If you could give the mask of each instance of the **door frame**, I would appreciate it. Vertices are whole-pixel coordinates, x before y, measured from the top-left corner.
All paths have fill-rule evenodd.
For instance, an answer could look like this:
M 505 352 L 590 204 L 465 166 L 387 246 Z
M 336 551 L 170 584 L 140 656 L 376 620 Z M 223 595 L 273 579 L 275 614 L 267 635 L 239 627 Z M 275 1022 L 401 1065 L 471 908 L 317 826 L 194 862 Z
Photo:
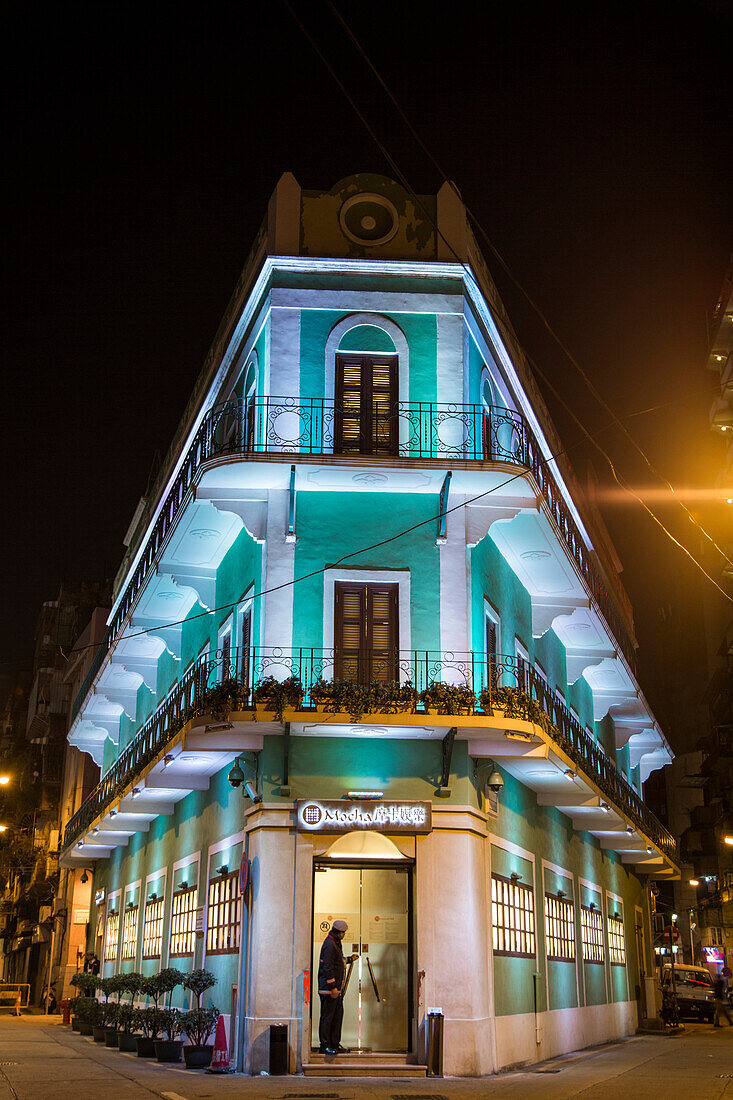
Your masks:
M 311 1051 L 319 1046 L 313 1044 L 313 999 L 318 996 L 317 961 L 314 956 L 316 883 L 315 878 L 319 868 L 328 869 L 403 869 L 407 877 L 407 916 L 408 938 L 407 967 L 408 971 L 407 998 L 407 1013 L 408 1055 L 414 1054 L 417 1049 L 417 998 L 416 994 L 417 976 L 415 964 L 416 919 L 414 910 L 416 859 L 412 857 L 405 857 L 401 860 L 373 859 L 330 859 L 324 856 L 313 858 L 310 916 L 311 936 L 311 1007 L 309 1029 L 309 1045 L 306 1049 Z

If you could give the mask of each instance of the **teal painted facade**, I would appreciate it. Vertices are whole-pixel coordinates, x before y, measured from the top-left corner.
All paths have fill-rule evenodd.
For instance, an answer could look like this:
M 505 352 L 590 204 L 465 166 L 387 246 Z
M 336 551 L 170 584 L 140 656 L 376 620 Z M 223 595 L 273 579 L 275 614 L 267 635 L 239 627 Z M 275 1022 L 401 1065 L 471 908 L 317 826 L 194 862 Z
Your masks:
M 534 407 L 491 323 L 490 297 L 465 284 L 462 266 L 437 259 L 418 270 L 408 207 L 397 207 L 405 264 L 349 245 L 341 260 L 305 261 L 301 236 L 271 259 L 224 329 L 231 335 L 188 433 L 197 451 L 149 575 L 129 609 L 116 664 L 128 679 L 118 688 L 112 663 L 103 664 L 71 730 L 70 740 L 120 779 L 68 847 L 69 860 L 95 860 L 94 887 L 105 899 L 92 915 L 89 947 L 106 956 L 103 970 L 207 967 L 218 979 L 211 996 L 226 1018 L 239 1068 L 259 1072 L 267 1020 L 291 1020 L 294 1068 L 308 1061 L 311 1039 L 303 976 L 311 967 L 312 877 L 334 837 L 314 838 L 295 829 L 296 799 L 343 799 L 351 790 L 379 791 L 388 799 L 432 802 L 433 833 L 399 841 L 394 858 L 411 860 L 410 1050 L 422 1055 L 425 1004 L 444 1004 L 458 1074 L 478 1073 L 542 1056 L 628 1031 L 637 1014 L 635 992 L 651 962 L 638 957 L 637 910 L 648 952 L 649 921 L 646 873 L 670 869 L 634 798 L 662 745 L 628 662 L 588 578 L 610 568 L 576 525 L 570 481 L 551 491 L 533 456 L 549 447 L 530 425 L 547 421 L 545 407 Z M 398 585 L 392 633 L 398 681 L 491 687 L 494 701 L 439 715 L 421 702 L 404 718 L 388 709 L 357 716 L 316 710 L 309 692 L 319 671 L 329 680 L 336 669 L 335 585 L 351 578 L 358 585 Z M 397 357 L 396 380 L 382 430 L 390 448 L 361 435 L 358 450 L 339 449 L 335 375 L 338 354 Z M 512 877 L 531 889 L 535 924 L 532 957 L 508 956 L 492 948 L 492 876 Z M 436 911 L 436 884 L 447 874 L 468 905 L 477 961 L 465 979 L 472 996 L 460 1005 L 442 969 L 450 931 Z M 211 886 L 245 859 L 252 874 L 229 950 L 211 952 Z M 547 958 L 546 897 L 563 898 L 573 914 L 572 958 Z M 267 676 L 301 678 L 306 700 L 277 714 L 255 689 Z M 175 900 L 196 886 L 197 927 L 183 956 L 172 953 Z M 603 959 L 586 960 L 580 913 L 590 902 L 603 916 Z M 163 899 L 157 958 L 143 958 L 147 907 Z M 240 686 L 236 702 L 215 713 L 206 690 L 233 676 Z M 134 958 L 122 959 L 127 902 L 139 913 Z M 619 911 L 623 930 L 624 962 L 611 964 L 608 926 Z M 276 927 L 284 963 L 268 986 L 264 977 Z M 504 781 L 494 810 L 484 783 L 492 768 Z M 252 787 L 233 789 L 227 775 L 238 758 Z M 155 657 L 134 647 L 145 633 L 165 643 Z M 154 726 L 154 748 L 134 762 L 141 737 Z M 518 693 L 525 710 L 512 715 L 505 692 Z M 377 397 L 359 424 L 381 415 Z M 374 194 L 395 194 L 375 176 Z

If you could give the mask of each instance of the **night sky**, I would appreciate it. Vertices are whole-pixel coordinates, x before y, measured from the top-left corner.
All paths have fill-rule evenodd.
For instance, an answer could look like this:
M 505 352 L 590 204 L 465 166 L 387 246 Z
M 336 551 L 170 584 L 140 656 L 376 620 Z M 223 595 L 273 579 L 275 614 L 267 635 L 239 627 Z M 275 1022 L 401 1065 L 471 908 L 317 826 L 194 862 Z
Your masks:
M 2 478 L 3 512 L 0 662 L 28 667 L 34 621 L 42 601 L 54 597 L 61 578 L 94 580 L 117 571 L 124 534 L 158 451 L 164 455 L 279 175 L 290 169 L 305 188 L 326 189 L 354 171 L 392 172 L 283 4 L 267 5 L 129 5 L 7 5 L 3 21 L 5 225 L 4 229 Z M 711 489 L 723 460 L 722 444 L 706 428 L 716 379 L 706 371 L 707 323 L 733 250 L 730 68 L 731 10 L 727 3 L 637 3 L 631 4 L 451 4 L 341 3 L 339 9 L 507 262 L 620 416 L 663 403 L 665 407 L 627 422 L 656 465 L 680 487 Z M 611 504 L 605 514 L 625 566 L 624 578 L 636 607 L 643 686 L 658 696 L 653 631 L 658 607 L 696 591 L 693 571 L 635 504 Z M 417 192 L 435 193 L 442 181 L 346 37 L 325 2 L 295 8 Z M 522 342 L 594 432 L 608 421 L 532 313 L 489 256 L 490 264 Z M 653 482 L 620 434 L 610 429 L 600 437 L 630 481 L 647 486 Z M 660 515 L 697 550 L 691 523 L 660 502 Z M 548 402 L 568 446 L 577 445 L 579 432 L 550 395 Z M 728 525 L 719 505 L 698 505 L 701 517 L 719 531 Z M 607 468 L 594 458 L 602 486 L 610 483 Z M 583 446 L 572 451 L 580 467 L 589 455 Z

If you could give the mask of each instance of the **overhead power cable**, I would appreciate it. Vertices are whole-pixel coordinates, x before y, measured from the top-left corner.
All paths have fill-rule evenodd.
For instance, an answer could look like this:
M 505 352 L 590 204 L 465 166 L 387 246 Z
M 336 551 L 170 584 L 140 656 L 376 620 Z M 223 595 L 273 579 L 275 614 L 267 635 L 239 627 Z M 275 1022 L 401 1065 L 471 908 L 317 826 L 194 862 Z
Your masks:
M 452 506 L 377 542 L 350 552 L 334 562 L 302 575 L 252 594 L 251 600 L 260 599 L 267 595 L 296 585 L 301 582 L 323 574 L 328 569 L 334 568 L 353 558 L 391 543 L 429 524 L 436 523 L 441 516 L 448 516 L 504 488 L 513 482 L 526 476 L 526 471 L 520 471 L 494 487 Z M 129 639 L 193 621 L 200 618 L 231 610 L 239 605 L 240 601 L 234 601 L 208 609 L 194 615 L 189 615 L 184 618 L 163 623 L 126 634 L 124 639 Z M 97 649 L 100 643 L 90 643 L 84 646 L 73 648 L 72 657 L 88 649 Z M 549 461 L 562 457 L 580 445 L 579 441 L 573 445 L 555 453 Z M 613 423 L 607 423 L 597 430 L 599 434 L 611 427 Z M 733 603 L 733 598 L 721 589 L 722 594 Z
M 478 218 L 466 204 L 456 185 L 421 137 L 395 95 L 385 81 L 342 15 L 331 1 L 327 0 L 328 5 L 356 49 L 388 96 L 416 141 L 442 178 L 451 188 L 464 206 L 473 224 L 501 267 L 535 312 L 551 336 L 581 376 L 592 395 L 613 419 L 654 475 L 668 490 L 693 524 L 730 566 L 733 561 L 703 526 L 679 496 L 673 485 L 654 465 L 597 388 L 581 365 L 557 333 L 538 304 L 514 274 L 506 261 L 486 232 Z M 665 534 L 695 562 L 704 574 L 722 591 L 692 555 L 668 530 L 656 514 L 640 501 Z M 641 500 L 619 477 L 614 464 L 606 452 L 594 444 L 608 463 L 614 478 L 621 487 L 636 499 Z M 349 101 L 389 162 L 394 162 L 377 138 L 349 94 L 345 92 Z M 335 76 L 310 36 L 303 27 L 304 32 L 331 72 Z M 560 397 L 562 405 L 567 409 L 567 403 Z M 413 200 L 418 196 L 410 189 Z M 463 262 L 451 248 L 459 262 Z

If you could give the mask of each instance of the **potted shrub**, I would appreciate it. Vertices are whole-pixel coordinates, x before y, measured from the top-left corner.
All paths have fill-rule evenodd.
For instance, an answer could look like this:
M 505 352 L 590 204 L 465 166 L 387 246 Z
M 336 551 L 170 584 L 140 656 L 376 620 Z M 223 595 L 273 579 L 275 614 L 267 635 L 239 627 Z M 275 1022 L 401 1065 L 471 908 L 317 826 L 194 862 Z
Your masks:
M 100 1014 L 101 1006 L 95 999 L 85 996 L 83 996 L 78 999 L 77 1010 L 78 1030 L 80 1035 L 85 1036 L 92 1036 L 94 1019 Z
M 158 1014 L 158 1023 L 159 1029 L 163 1034 L 163 1038 L 155 1040 L 155 1054 L 159 1062 L 180 1062 L 183 1044 L 179 1037 L 182 1030 L 181 1014 L 177 1009 L 169 1008 L 153 1010 Z
M 133 1008 L 131 1023 L 132 1028 L 139 1033 L 134 1036 L 135 1044 L 134 1048 L 138 1057 L 155 1057 L 155 1051 L 154 1042 L 155 1036 L 153 1031 L 156 1021 L 150 1014 L 158 1011 L 156 1008 Z
M 449 714 L 472 714 L 476 703 L 476 696 L 467 683 L 461 684 L 448 684 L 441 682 L 431 681 L 428 687 L 421 692 L 420 699 L 428 713 Z
M 304 689 L 300 678 L 292 675 L 284 680 L 278 680 L 271 676 L 259 680 L 254 691 L 254 699 L 255 705 L 260 704 L 264 709 L 273 711 L 278 720 L 282 722 L 284 710 L 287 707 L 297 710 L 301 709 L 304 695 Z
M 105 1034 L 105 1028 L 104 1024 L 105 1014 L 105 1007 L 99 1000 L 91 999 L 87 1011 L 91 1028 L 91 1033 L 95 1042 L 104 1042 Z
M 135 1053 L 137 1048 L 133 1031 L 135 1010 L 133 1003 L 135 995 L 139 992 L 143 981 L 143 975 L 137 972 L 132 972 L 122 976 L 120 992 L 130 994 L 130 1003 L 120 1003 L 117 1012 L 117 1025 L 118 1047 L 121 1051 Z
M 78 997 L 71 997 L 69 1000 L 69 1006 L 71 1025 L 73 1031 L 79 1031 L 79 1021 L 77 1013 L 77 1001 L 81 999 Z
M 216 977 L 208 970 L 200 969 L 191 972 L 184 980 L 183 986 L 194 994 L 197 1006 L 182 1015 L 182 1028 L 189 1042 L 183 1049 L 184 1059 L 188 1068 L 205 1068 L 210 1065 L 214 1046 L 208 1042 L 213 1032 L 220 1012 L 212 1005 L 207 1009 L 201 1008 L 202 995 L 216 983 Z

